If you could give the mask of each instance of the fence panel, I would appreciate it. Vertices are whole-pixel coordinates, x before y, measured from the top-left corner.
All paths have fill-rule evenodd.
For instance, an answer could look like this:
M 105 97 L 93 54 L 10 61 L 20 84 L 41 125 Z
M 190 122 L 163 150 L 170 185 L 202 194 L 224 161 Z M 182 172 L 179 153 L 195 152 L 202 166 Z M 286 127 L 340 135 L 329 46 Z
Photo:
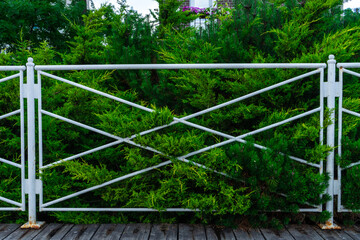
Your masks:
M 167 157 L 167 154 L 153 147 L 137 143 L 133 140 L 138 136 L 144 136 L 172 126 L 176 124 L 180 124 L 209 133 L 226 139 L 215 144 L 175 157 L 178 161 L 187 163 L 191 162 L 198 167 L 203 168 L 223 176 L 229 176 L 226 172 L 217 171 L 203 164 L 188 160 L 193 156 L 236 142 L 242 144 L 247 143 L 246 137 L 252 136 L 314 114 L 319 113 L 319 124 L 321 128 L 319 135 L 319 143 L 334 147 L 335 137 L 335 113 L 331 114 L 330 119 L 334 123 L 327 126 L 327 139 L 325 140 L 323 131 L 325 112 L 324 99 L 327 99 L 327 106 L 331 109 L 336 108 L 336 98 L 339 97 L 339 157 L 341 155 L 342 114 L 346 113 L 359 117 L 360 114 L 342 107 L 342 77 L 343 72 L 360 77 L 360 74 L 341 68 L 340 73 L 340 82 L 335 81 L 335 58 L 331 55 L 328 64 L 328 81 L 324 82 L 324 71 L 327 64 L 198 64 L 114 65 L 77 65 L 35 66 L 31 58 L 27 64 L 27 83 L 23 84 L 23 73 L 26 67 L 0 67 L 0 71 L 20 71 L 17 74 L 1 79 L 0 83 L 16 78 L 20 78 L 20 109 L 0 116 L 0 120 L 16 114 L 20 114 L 21 122 L 21 165 L 0 157 L 0 162 L 14 166 L 21 169 L 22 201 L 18 202 L 0 196 L 1 201 L 17 206 L 17 208 L 0 208 L 0 210 L 25 210 L 25 194 L 29 195 L 28 201 L 29 207 L 29 223 L 24 227 L 40 227 L 36 219 L 36 206 L 37 202 L 36 195 L 39 195 L 39 211 L 94 211 L 151 212 L 159 210 L 148 208 L 98 208 L 54 207 L 54 205 L 110 185 L 172 164 L 171 160 L 164 161 L 158 164 L 135 171 L 122 176 L 53 200 L 44 202 L 44 196 L 42 180 L 36 178 L 37 167 L 36 140 L 36 112 L 37 110 L 38 138 L 38 171 L 40 175 L 47 169 L 58 166 L 66 162 L 74 160 L 120 144 L 125 144 Z M 247 69 L 308 69 L 309 71 L 264 88 L 190 114 L 182 117 L 174 117 L 170 123 L 142 131 L 125 137 L 121 137 L 114 134 L 44 109 L 42 105 L 42 78 L 45 77 L 55 82 L 61 82 L 69 85 L 140 110 L 148 113 L 155 112 L 153 109 L 69 80 L 64 77 L 55 75 L 52 71 L 127 70 L 172 70 L 174 69 L 230 69 L 234 70 Z M 294 116 L 239 135 L 233 135 L 188 121 L 191 119 L 251 98 L 286 85 L 296 82 L 308 77 L 319 75 L 319 81 L 318 106 Z M 55 159 L 52 163 L 43 164 L 43 116 L 51 117 L 110 138 L 112 142 L 97 147 L 65 158 Z M 327 192 L 331 197 L 338 195 L 338 208 L 340 212 L 345 210 L 341 204 L 341 177 L 342 171 L 360 164 L 360 162 L 355 162 L 344 168 L 338 168 L 338 180 L 335 180 L 334 165 L 335 152 L 331 151 L 328 156 L 326 170 L 330 176 L 329 186 Z M 286 154 L 292 161 L 317 169 L 321 175 L 324 171 L 323 160 L 318 163 L 310 162 L 304 159 Z M 27 137 L 28 179 L 25 179 L 25 147 L 24 98 L 27 102 Z M 323 212 L 322 205 L 314 206 L 306 204 L 311 207 L 304 207 L 299 210 L 302 212 Z M 175 208 L 167 208 L 166 211 L 176 212 L 197 211 L 199 209 Z M 326 210 L 333 214 L 333 199 L 326 204 Z M 269 149 L 266 145 L 252 144 L 255 148 L 263 150 Z M 332 216 L 327 227 L 334 227 Z M 35 81 L 35 69 L 37 74 L 37 81 Z M 277 194 L 287 197 L 282 192 Z
M 172 64 L 138 65 L 96 65 L 52 66 L 36 66 L 35 68 L 38 72 L 38 79 L 39 89 L 41 89 L 41 77 L 44 76 L 102 96 L 120 102 L 147 112 L 153 112 L 154 110 L 91 88 L 71 81 L 67 79 L 49 73 L 44 71 L 94 70 L 142 70 L 146 69 L 150 70 L 155 69 L 273 69 L 277 68 L 284 69 L 316 69 L 257 91 L 195 113 L 189 115 L 181 118 L 174 118 L 170 124 L 143 131 L 128 137 L 122 138 L 101 130 L 42 109 L 40 94 L 38 104 L 39 114 L 39 144 L 40 142 L 39 162 L 40 172 L 46 169 L 60 164 L 95 152 L 109 147 L 123 143 L 129 144 L 162 155 L 167 155 L 158 150 L 148 146 L 144 146 L 133 141 L 136 136 L 142 136 L 179 123 L 223 137 L 227 140 L 221 142 L 187 154 L 176 158 L 178 160 L 184 162 L 189 162 L 188 158 L 207 151 L 211 149 L 223 146 L 234 142 L 245 143 L 244 137 L 251 136 L 310 115 L 316 113 L 320 113 L 320 124 L 322 127 L 324 114 L 323 101 L 324 69 L 326 64 Z M 319 97 L 320 101 L 318 107 L 293 117 L 247 133 L 238 136 L 234 136 L 199 125 L 189 122 L 188 120 L 258 95 L 271 90 L 319 73 L 319 84 L 320 88 Z M 115 141 L 105 145 L 44 165 L 42 159 L 43 153 L 41 152 L 43 147 L 42 132 L 42 115 L 46 115 L 78 126 L 114 139 Z M 149 171 L 169 165 L 173 162 L 169 160 L 157 165 L 152 166 L 103 183 L 48 202 L 43 202 L 44 196 L 42 190 L 40 193 L 40 201 L 39 203 L 40 211 L 142 211 L 158 211 L 154 209 L 142 208 L 62 208 L 50 207 L 53 205 L 78 196 Z M 312 163 L 294 156 L 290 156 L 290 159 L 318 169 L 321 174 L 323 170 L 322 161 L 320 164 Z M 306 212 L 318 212 L 322 211 L 322 206 L 316 206 L 313 208 L 303 208 L 299 211 Z M 169 208 L 165 211 L 192 211 L 191 209 L 177 208 Z M 200 167 L 215 171 L 206 166 L 198 163 L 192 163 Z M 323 142 L 323 131 L 319 133 L 320 142 Z M 267 149 L 267 147 L 255 144 L 255 147 L 262 149 Z M 216 173 L 227 176 L 227 174 L 222 172 Z
M 339 95 L 338 118 L 338 155 L 341 161 L 337 168 L 338 179 L 336 182 L 335 190 L 337 194 L 337 212 L 346 212 L 359 211 L 360 207 L 358 202 L 354 201 L 348 198 L 357 198 L 355 195 L 358 190 L 353 188 L 347 189 L 352 181 L 348 181 L 345 185 L 345 181 L 355 172 L 358 172 L 360 163 L 357 153 L 357 147 L 353 148 L 349 142 L 350 141 L 354 143 L 358 142 L 358 134 L 356 133 L 357 129 L 349 129 L 350 125 L 358 125 L 360 116 L 358 105 L 352 105 L 351 102 L 357 99 L 356 90 L 351 87 L 353 82 L 358 82 L 360 75 L 359 73 L 348 69 L 353 68 L 360 68 L 360 63 L 338 63 L 337 66 L 339 69 Z M 355 139 L 351 139 L 346 136 L 351 134 Z M 345 200 L 347 207 L 342 202 Z M 344 156 L 344 149 L 347 152 Z M 348 96 L 344 97 L 344 92 Z M 351 155 L 348 151 L 352 151 Z M 345 129 L 345 135 L 344 135 L 344 127 Z M 350 193 L 351 190 L 355 190 Z M 345 195 L 345 199 L 344 199 L 343 195 Z
M 0 121 L 4 121 L 6 119 L 13 116 L 20 115 L 19 123 L 20 127 L 18 136 L 21 140 L 20 141 L 20 152 L 14 154 L 21 157 L 19 158 L 7 159 L 0 155 L 0 163 L 11 167 L 9 169 L 6 173 L 14 172 L 12 168 L 19 169 L 19 174 L 20 182 L 21 186 L 17 187 L 22 191 L 11 195 L 19 195 L 21 199 L 20 201 L 13 200 L 3 196 L 0 196 L 0 201 L 9 205 L 14 205 L 12 206 L 0 207 L 0 211 L 25 211 L 25 193 L 26 189 L 25 168 L 25 149 L 24 132 L 25 128 L 24 121 L 24 102 L 25 94 L 23 86 L 24 86 L 23 81 L 24 80 L 23 76 L 25 67 L 19 66 L 0 66 L 0 73 L 11 72 L 19 72 L 8 76 L 0 78 L 0 86 L 4 89 L 5 82 L 9 83 L 9 82 L 19 80 L 19 93 L 18 91 L 19 99 L 19 104 L 20 108 L 11 112 L 6 113 L 0 116 Z M 2 178 L 6 178 L 3 175 Z

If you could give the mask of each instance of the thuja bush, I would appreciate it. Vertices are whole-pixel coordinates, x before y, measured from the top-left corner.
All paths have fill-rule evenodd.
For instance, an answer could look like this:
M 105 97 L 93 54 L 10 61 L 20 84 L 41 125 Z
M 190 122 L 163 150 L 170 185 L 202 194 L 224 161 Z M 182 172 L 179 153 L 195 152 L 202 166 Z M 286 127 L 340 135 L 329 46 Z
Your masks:
M 145 107 L 148 112 L 42 76 L 43 93 L 42 104 L 45 110 L 107 132 L 112 135 L 114 139 L 48 116 L 42 115 L 44 166 L 41 176 L 44 182 L 44 202 L 48 202 L 117 178 L 121 181 L 55 204 L 51 207 L 108 208 L 153 208 L 161 213 L 95 213 L 49 212 L 47 216 L 59 221 L 78 223 L 111 222 L 172 222 L 187 221 L 234 225 L 241 217 L 265 225 L 279 225 L 279 221 L 288 219 L 275 218 L 270 212 L 286 211 L 292 219 L 299 209 L 323 204 L 330 199 L 324 192 L 327 186 L 328 176 L 315 167 L 299 162 L 299 158 L 316 165 L 325 159 L 330 148 L 321 142 L 318 135 L 330 122 L 328 116 L 332 109 L 326 110 L 324 123 L 321 127 L 318 113 L 256 134 L 251 132 L 319 107 L 319 75 L 312 76 L 188 120 L 190 124 L 179 123 L 175 118 L 184 117 L 302 74 L 305 70 L 276 69 L 214 70 L 191 70 L 107 71 L 55 71 L 51 73 Z M 123 7 L 117 13 L 110 6 L 90 13 L 83 18 L 83 24 L 71 24 L 76 36 L 68 43 L 71 52 L 61 54 L 44 41 L 35 49 L 25 40 L 20 42 L 16 52 L 0 55 L 0 65 L 24 64 L 29 55 L 39 64 L 126 63 L 156 63 L 279 62 L 325 62 L 332 53 L 340 61 L 357 61 L 360 47 L 359 42 L 358 15 L 346 11 L 342 19 L 338 1 L 307 1 L 301 4 L 292 0 L 267 3 L 260 1 L 242 1 L 224 18 L 205 29 L 186 27 L 168 16 L 184 16 L 182 10 L 171 7 L 165 15 L 161 6 L 159 16 L 163 22 L 160 28 L 153 28 L 149 21 Z M 19 118 L 14 117 L 2 122 L 1 133 L 3 142 L 0 155 L 19 163 Z M 357 120 L 346 116 L 343 141 L 344 151 L 339 163 L 344 167 L 356 162 L 357 142 L 349 140 L 358 137 Z M 358 208 L 356 191 L 359 177 L 354 167 L 343 172 L 343 205 L 353 209 Z M 9 180 L 1 185 L 0 196 L 20 200 L 17 170 L 1 164 L 1 177 Z M 4 113 L 18 109 L 18 84 L 10 81 L 0 97 Z M 349 97 L 343 105 L 355 112 L 358 107 L 356 91 L 358 84 L 354 79 L 347 89 Z M 70 160 L 70 156 L 111 143 L 109 148 Z M 166 208 L 182 208 L 197 210 L 191 214 L 165 213 Z M 218 131 L 211 133 L 198 129 L 194 124 Z M 223 144 L 229 137 L 243 137 L 228 144 Z M 317 220 L 326 220 L 328 213 L 317 216 Z M 134 176 L 130 174 L 145 170 L 142 174 Z M 170 15 L 173 10 L 178 15 Z M 196 155 L 191 153 L 200 150 Z

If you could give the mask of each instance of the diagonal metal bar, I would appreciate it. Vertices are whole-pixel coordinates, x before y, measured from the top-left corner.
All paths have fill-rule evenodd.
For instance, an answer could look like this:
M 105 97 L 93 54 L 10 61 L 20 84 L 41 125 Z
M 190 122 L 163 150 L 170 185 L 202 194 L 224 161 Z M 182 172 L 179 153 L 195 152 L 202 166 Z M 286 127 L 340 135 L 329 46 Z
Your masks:
M 311 114 L 319 111 L 321 109 L 319 108 L 312 110 L 304 113 L 285 120 L 268 126 L 251 132 L 241 135 L 232 139 L 227 140 L 199 150 L 192 153 L 190 153 L 182 157 L 189 157 L 206 151 L 210 149 L 218 147 L 237 141 L 237 139 L 240 139 L 269 129 L 279 126 L 288 122 L 293 121 L 302 117 L 304 117 Z
M 273 124 L 270 125 L 259 129 L 239 136 L 236 138 L 244 138 L 251 135 L 254 135 L 261 132 L 274 128 L 287 123 L 304 117 L 309 115 L 320 111 L 321 109 L 321 107 L 314 109 L 298 115 L 277 123 Z
M 74 86 L 97 94 L 111 99 L 117 101 L 131 106 L 148 112 L 152 112 L 155 110 L 136 104 L 131 102 L 114 96 L 94 89 L 71 81 L 54 75 L 44 72 L 41 71 L 41 74 L 50 78 L 64 82 Z
M 246 95 L 240 97 L 230 101 L 224 103 L 201 111 L 187 116 L 181 119 L 186 120 L 187 120 L 198 116 L 224 107 L 238 102 L 257 95 L 268 91 L 279 87 L 290 83 L 304 78 L 315 74 L 321 72 L 321 71 L 322 70 L 319 69 L 312 71 L 284 81 L 262 89 Z
M 41 169 L 45 169 L 71 160 L 87 155 L 104 149 L 117 145 L 125 141 L 123 140 L 117 140 L 119 141 L 112 142 L 108 144 L 103 145 L 96 148 L 90 149 L 92 150 L 85 151 L 83 152 L 72 156 L 46 165 L 42 167 L 39 168 Z
M 176 158 L 179 160 L 183 162 L 190 163 L 197 166 L 198 167 L 208 170 L 221 175 L 231 178 L 234 178 L 229 175 L 225 173 L 217 171 L 204 165 L 197 163 L 193 161 L 188 160 L 184 158 L 178 157 L 180 158 Z
M 52 201 L 44 204 L 43 203 L 42 207 L 46 207 L 55 204 L 69 199 L 86 193 L 106 186 L 126 179 L 135 176 L 163 166 L 169 165 L 173 161 L 169 160 L 155 166 L 154 166 L 137 171 L 123 176 L 104 183 L 99 185 L 94 186 L 90 188 L 82 190 L 76 193 L 72 194 L 66 196 Z M 148 150 L 161 155 L 166 156 L 164 153 L 160 152 L 155 149 L 148 147 L 143 146 L 127 139 L 123 141 L 125 142 L 135 146 Z M 190 163 L 192 163 L 198 166 L 217 173 L 225 176 L 229 176 L 227 174 L 213 170 L 212 169 L 200 164 L 193 162 Z M 184 162 L 190 162 L 189 160 L 188 160 L 184 158 L 175 158 L 177 159 Z
M 58 115 L 44 110 L 41 110 L 41 114 L 42 113 L 49 116 L 56 118 L 60 120 L 62 120 L 69 123 L 86 129 L 103 135 L 108 137 L 113 138 L 117 140 L 123 140 L 123 138 L 110 134 L 106 132 L 84 124 L 78 122 L 64 117 Z
M 1 162 L 14 166 L 18 168 L 22 168 L 22 165 L 17 163 L 15 163 L 11 161 L 1 158 L 0 157 L 0 162 Z
M 191 163 L 197 166 L 205 169 L 216 173 L 224 176 L 231 177 L 227 174 L 222 172 L 217 171 L 206 166 L 195 162 L 194 161 L 190 161 L 183 157 L 175 157 L 169 156 L 157 150 L 150 147 L 144 146 L 141 145 L 129 140 L 124 141 L 134 146 L 156 153 L 163 156 L 170 157 L 171 157 L 180 161 L 188 163 Z
M 19 73 L 17 74 L 15 74 L 4 78 L 0 79 L 0 83 L 10 80 L 15 78 L 20 77 L 21 74 Z
M 126 179 L 149 171 L 168 165 L 172 163 L 173 162 L 169 160 L 164 162 L 157 165 L 140 170 L 126 175 L 120 177 L 101 184 L 99 185 L 94 186 L 87 189 L 82 190 L 76 193 L 71 194 L 55 200 L 46 203 L 41 206 L 41 207 L 45 207 L 58 203 L 77 196 L 81 195 L 100 188 L 104 187 L 109 185 Z
M 1 117 L 0 115 L 0 120 L 6 118 L 20 113 L 22 111 L 20 109 L 3 115 Z
M 320 207 L 319 205 L 315 205 L 308 202 L 305 202 L 305 204 L 306 204 L 313 207 L 317 208 L 321 208 Z M 282 196 L 286 198 L 288 197 L 288 194 L 280 193 L 275 193 L 278 195 Z
M 342 107 L 342 112 L 344 112 L 357 117 L 360 117 L 360 114 L 356 112 L 343 108 Z
M 241 101 L 259 94 L 270 90 L 281 86 L 301 79 L 315 74 L 319 72 L 323 69 L 317 69 L 317 70 L 298 76 L 277 84 L 273 85 L 261 90 L 251 93 L 235 99 L 216 106 L 206 109 L 179 119 L 180 118 L 174 118 L 174 121 L 170 123 L 167 125 L 161 126 L 151 129 L 150 129 L 139 134 L 133 135 L 129 138 L 131 139 L 137 136 L 138 135 L 142 136 L 143 135 L 163 129 L 178 123 L 180 122 L 184 124 L 186 124 L 190 126 L 194 126 L 194 124 L 184 121 L 201 115 L 215 110 L 232 104 Z
M 22 207 L 22 204 L 18 202 L 11 200 L 7 198 L 3 197 L 0 196 L 0 201 L 3 201 L 8 203 L 14 205 L 21 207 Z
M 344 68 L 341 70 L 344 70 L 342 71 L 351 75 L 353 75 L 357 77 L 360 77 L 360 73 L 355 72 Z
M 227 102 L 201 111 L 187 116 L 181 119 L 183 120 L 187 120 L 206 113 L 213 111 L 218 109 L 232 104 L 246 99 L 268 91 L 290 83 L 318 73 L 322 70 L 318 69 L 298 76 L 284 81 L 279 83 L 243 96 Z M 153 112 L 154 110 L 145 107 L 113 96 L 91 88 L 82 85 L 77 83 L 72 82 L 66 79 L 41 71 L 41 74 L 60 81 L 65 82 L 72 85 L 89 91 L 124 103 L 129 105 L 149 112 Z M 179 119 L 173 118 L 177 121 Z
M 320 164 L 318 164 L 312 163 L 300 158 L 285 154 L 285 153 L 280 152 L 277 154 L 283 155 L 281 156 L 286 156 L 291 159 L 298 162 L 311 166 L 315 167 L 320 168 Z M 264 146 L 258 144 L 252 143 L 251 143 L 253 146 L 259 149 L 264 150 L 271 150 L 271 148 L 268 148 Z M 241 139 L 237 139 L 237 141 L 246 144 L 247 142 L 248 141 Z
M 353 163 L 343 168 L 340 169 L 343 170 L 359 165 L 360 165 L 360 160 L 359 162 Z
M 230 135 L 226 134 L 195 124 L 190 123 L 192 127 L 198 128 L 202 130 L 222 136 L 229 139 L 232 139 L 238 142 L 242 143 L 246 143 L 248 142 L 244 140 Z M 285 156 L 289 157 L 291 159 L 304 164 L 319 168 L 320 166 L 319 164 L 311 163 L 303 159 L 289 155 L 280 152 L 279 154 Z M 128 138 L 125 142 L 126 142 L 135 146 L 143 148 L 154 152 L 165 156 L 167 155 L 148 147 L 145 147 L 139 144 L 133 142 L 129 140 L 132 138 Z M 252 143 L 253 146 L 260 149 L 265 150 L 270 150 L 270 148 L 265 147 L 258 144 L 256 144 Z M 184 156 L 180 157 L 176 158 L 182 161 L 184 158 Z M 217 172 L 218 173 L 225 176 L 228 174 Z M 208 168 L 208 170 L 212 171 L 216 171 L 212 169 Z M 189 122 L 184 121 L 184 124 L 189 123 Z

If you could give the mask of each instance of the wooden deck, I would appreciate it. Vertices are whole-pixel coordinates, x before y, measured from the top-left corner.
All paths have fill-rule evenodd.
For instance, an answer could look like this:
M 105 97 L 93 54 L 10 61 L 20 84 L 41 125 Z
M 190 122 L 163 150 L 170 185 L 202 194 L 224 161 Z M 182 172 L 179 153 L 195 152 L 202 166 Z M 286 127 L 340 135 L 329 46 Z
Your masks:
M 86 225 L 56 224 L 45 224 L 41 229 L 37 230 L 21 229 L 19 224 L 0 224 L 0 240 L 15 240 L 19 239 L 24 240 L 43 240 L 47 239 L 58 240 L 93 240 L 97 239 L 116 240 L 160 240 L 165 239 L 170 240 L 174 239 L 179 240 L 193 240 L 191 239 L 206 240 L 224 239 L 231 240 L 245 240 L 249 239 L 258 240 L 262 240 L 266 239 L 271 240 L 285 239 L 326 240 L 338 239 L 351 240 L 360 240 L 360 227 L 356 226 L 339 230 L 320 230 L 317 226 L 305 225 L 290 225 L 279 231 L 268 229 L 252 229 L 248 230 L 234 229 L 214 229 L 208 226 L 199 225 L 177 224 L 98 224 Z

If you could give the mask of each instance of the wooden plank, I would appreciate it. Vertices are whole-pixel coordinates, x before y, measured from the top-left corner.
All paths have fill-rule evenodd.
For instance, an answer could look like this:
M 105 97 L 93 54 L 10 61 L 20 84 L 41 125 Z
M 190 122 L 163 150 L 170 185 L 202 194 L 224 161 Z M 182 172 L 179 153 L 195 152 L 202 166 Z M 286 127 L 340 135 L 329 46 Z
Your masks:
M 205 229 L 207 240 L 217 240 L 219 239 L 217 235 L 215 230 L 211 227 L 209 226 L 205 226 Z
M 64 224 L 57 223 L 53 223 L 51 224 L 47 224 L 41 227 L 40 232 L 34 239 L 35 240 L 40 240 L 44 239 L 45 240 L 52 239 L 53 236 L 62 228 Z M 66 234 L 64 233 L 61 237 L 62 237 Z
M 87 240 L 91 239 L 95 232 L 96 232 L 100 225 L 98 224 L 82 224 L 78 225 L 74 225 L 70 230 L 64 237 L 63 239 L 66 240 L 66 239 L 71 240 L 75 239 L 78 240 Z
M 53 232 L 49 235 L 52 237 L 49 239 L 54 240 L 60 240 L 64 238 L 64 236 L 75 226 L 72 224 L 64 224 L 59 228 L 58 228 L 56 232 Z M 54 234 L 53 236 L 50 235 Z
M 18 228 L 9 235 L 5 238 L 4 239 L 4 240 L 25 239 L 32 239 L 36 237 L 42 230 L 40 229 L 24 229 Z
M 199 224 L 193 225 L 183 224 L 179 224 L 179 240 L 187 240 L 191 239 L 194 240 L 204 240 L 206 239 L 206 235 L 204 226 Z
M 353 240 L 352 238 L 343 231 L 341 230 L 323 230 L 318 227 L 319 226 L 314 226 L 315 231 L 323 238 L 327 240 L 336 240 L 340 239 L 347 240 Z
M 234 229 L 233 231 L 237 239 L 250 240 L 263 240 L 265 239 L 259 229 L 250 229 L 246 230 L 240 229 Z
M 125 228 L 123 233 L 120 239 L 123 240 L 147 240 L 149 237 L 151 228 L 151 224 L 127 224 Z
M 287 229 L 290 233 L 295 239 L 299 239 L 316 240 L 323 240 L 323 238 L 314 230 L 312 226 L 308 225 L 290 225 L 286 226 Z
M 21 225 L 19 224 L 1 224 L 0 227 L 0 239 L 3 239 L 9 235 L 17 229 L 20 228 Z
M 223 230 L 219 232 L 219 235 L 220 239 L 225 240 L 236 240 L 235 236 L 232 229 L 228 228 L 227 228 L 223 229 Z
M 110 240 L 119 240 L 124 230 L 126 225 L 124 224 L 101 224 L 99 228 L 93 237 L 93 239 Z
M 347 234 L 352 238 L 355 240 L 360 240 L 360 228 L 356 226 L 351 226 L 353 227 L 345 228 L 343 231 Z
M 149 240 L 168 240 L 177 239 L 178 231 L 178 225 L 176 224 L 156 224 L 152 226 Z
M 294 239 L 290 233 L 285 229 L 279 230 L 271 229 L 267 229 L 261 228 L 260 230 L 263 235 L 265 239 L 270 240 L 290 240 Z

